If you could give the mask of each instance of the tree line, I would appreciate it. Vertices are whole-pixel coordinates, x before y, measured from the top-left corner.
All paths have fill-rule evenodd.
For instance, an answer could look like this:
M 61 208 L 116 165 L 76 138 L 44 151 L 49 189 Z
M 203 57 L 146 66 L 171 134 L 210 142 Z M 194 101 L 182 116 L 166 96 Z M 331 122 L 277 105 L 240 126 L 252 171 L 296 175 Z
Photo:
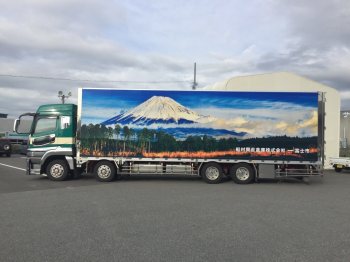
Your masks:
M 178 140 L 173 136 L 167 133 L 163 130 L 154 130 L 145 128 L 141 129 L 135 129 L 117 124 L 113 127 L 106 127 L 105 125 L 95 124 L 84 125 L 81 127 L 81 145 L 83 149 L 91 151 L 99 151 L 107 154 L 113 152 L 134 152 L 138 153 L 147 152 L 179 152 L 177 151 L 194 152 L 200 151 L 209 152 L 234 150 L 238 147 L 283 147 L 287 148 L 300 147 L 308 148 L 317 146 L 317 137 L 305 138 L 281 136 L 258 138 L 253 138 L 242 140 L 235 138 L 221 138 L 217 139 L 213 137 L 205 135 L 201 136 L 189 136 L 183 140 Z
M 269 146 L 271 148 L 276 148 L 280 147 L 289 148 L 317 148 L 318 142 L 318 138 L 314 136 L 312 137 L 290 137 L 285 135 L 283 136 L 264 137 L 260 138 L 251 138 L 240 141 L 240 146 L 245 147 L 265 147 Z
M 87 125 L 83 124 L 81 128 L 81 144 L 82 148 L 92 151 L 111 152 L 145 152 L 167 152 L 186 151 L 190 152 L 203 151 L 207 152 L 229 150 L 233 150 L 238 144 L 238 140 L 235 138 L 222 138 L 218 140 L 210 136 L 189 136 L 184 140 L 178 140 L 173 136 L 167 133 L 163 130 L 156 130 L 144 128 L 142 129 L 134 129 L 127 126 L 121 126 L 117 124 L 113 128 L 98 124 L 91 124 Z

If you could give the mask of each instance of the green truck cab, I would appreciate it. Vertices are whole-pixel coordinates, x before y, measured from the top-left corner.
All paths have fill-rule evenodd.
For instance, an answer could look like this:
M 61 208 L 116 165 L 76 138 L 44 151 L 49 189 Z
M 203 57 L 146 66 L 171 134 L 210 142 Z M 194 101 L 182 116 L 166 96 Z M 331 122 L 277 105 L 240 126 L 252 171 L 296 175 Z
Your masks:
M 72 104 L 50 104 L 40 106 L 36 113 L 29 113 L 21 115 L 19 119 L 15 121 L 15 128 L 16 132 L 20 133 L 19 127 L 21 119 L 27 117 L 32 117 L 32 121 L 31 129 L 26 132 L 29 133 L 27 159 L 27 174 L 47 174 L 51 180 L 65 180 L 71 171 L 75 169 L 74 156 L 76 152 L 76 147 L 75 143 L 76 139 L 77 106 Z

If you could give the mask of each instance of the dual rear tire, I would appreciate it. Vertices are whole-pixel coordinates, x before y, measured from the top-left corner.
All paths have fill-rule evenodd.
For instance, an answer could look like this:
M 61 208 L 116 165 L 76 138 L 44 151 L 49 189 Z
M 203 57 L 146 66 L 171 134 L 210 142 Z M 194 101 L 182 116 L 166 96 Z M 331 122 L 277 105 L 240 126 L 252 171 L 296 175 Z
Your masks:
M 230 168 L 229 175 L 235 183 L 240 184 L 248 184 L 254 181 L 255 177 L 255 172 L 252 166 L 248 164 L 244 163 L 239 163 L 234 165 Z M 210 184 L 217 184 L 221 182 L 224 176 L 224 173 L 222 168 L 218 163 L 212 162 L 211 162 L 204 164 L 204 165 L 201 169 L 201 176 L 204 180 L 206 182 Z

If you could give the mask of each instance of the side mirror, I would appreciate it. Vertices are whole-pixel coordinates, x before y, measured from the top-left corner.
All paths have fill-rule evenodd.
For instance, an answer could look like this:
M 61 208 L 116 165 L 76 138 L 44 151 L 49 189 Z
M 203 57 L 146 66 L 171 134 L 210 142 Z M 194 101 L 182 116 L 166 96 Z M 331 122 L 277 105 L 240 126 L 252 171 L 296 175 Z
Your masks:
M 20 124 L 20 119 L 15 119 L 15 120 L 13 128 L 13 132 L 19 133 L 16 131 L 18 131 L 18 127 Z
M 35 113 L 27 113 L 22 115 L 17 119 L 15 120 L 13 129 L 17 134 L 21 134 L 26 135 L 30 134 L 33 121 L 34 117 L 35 117 Z

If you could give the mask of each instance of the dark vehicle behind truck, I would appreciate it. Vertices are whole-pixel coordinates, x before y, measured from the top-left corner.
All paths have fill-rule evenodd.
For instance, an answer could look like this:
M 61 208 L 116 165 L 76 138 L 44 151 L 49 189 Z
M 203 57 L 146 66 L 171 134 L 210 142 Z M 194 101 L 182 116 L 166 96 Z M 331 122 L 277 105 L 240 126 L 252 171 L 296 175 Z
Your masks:
M 11 155 L 11 145 L 10 140 L 2 138 L 0 138 L 0 155 L 7 155 L 5 156 L 10 157 Z

